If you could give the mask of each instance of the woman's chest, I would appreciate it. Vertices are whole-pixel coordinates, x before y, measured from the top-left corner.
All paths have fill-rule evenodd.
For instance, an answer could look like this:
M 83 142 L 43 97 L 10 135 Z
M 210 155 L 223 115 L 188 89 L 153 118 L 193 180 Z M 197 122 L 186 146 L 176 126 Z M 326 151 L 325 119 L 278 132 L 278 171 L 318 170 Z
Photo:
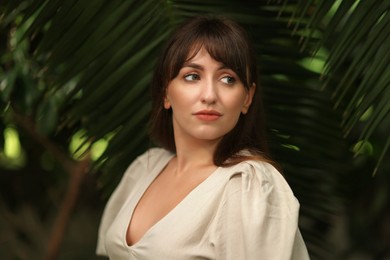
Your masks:
M 201 192 L 195 189 L 205 181 L 205 180 L 211 173 L 183 176 L 175 176 L 164 170 L 150 185 L 145 191 L 134 208 L 130 217 L 130 223 L 128 227 L 126 238 L 128 246 L 134 244 L 152 227 L 182 203 L 186 203 L 185 199 L 190 200 L 191 204 L 199 198 L 199 194 L 196 196 L 190 196 L 190 192 L 199 193 Z
M 106 245 L 107 250 L 111 258 L 119 259 L 124 258 L 128 259 L 132 255 L 137 257 L 134 259 L 158 259 L 164 256 L 164 259 L 203 259 L 212 258 L 213 254 L 213 245 L 210 239 L 213 227 L 212 222 L 218 207 L 222 191 L 217 187 L 211 187 L 207 189 L 194 190 L 181 202 L 147 230 L 134 245 L 129 246 L 126 239 L 127 230 L 132 212 L 136 206 L 137 201 L 135 200 L 126 203 L 115 219 L 108 231 Z

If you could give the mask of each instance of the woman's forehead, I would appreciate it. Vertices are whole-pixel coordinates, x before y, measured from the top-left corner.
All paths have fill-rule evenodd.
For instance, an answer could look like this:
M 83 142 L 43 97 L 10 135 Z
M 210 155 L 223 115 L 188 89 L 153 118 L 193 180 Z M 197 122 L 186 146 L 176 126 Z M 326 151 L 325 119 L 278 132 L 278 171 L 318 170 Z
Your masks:
M 210 52 L 207 47 L 203 44 L 194 44 L 190 49 L 188 53 L 184 63 L 190 62 L 200 57 L 205 55 L 209 55 L 213 60 L 226 66 L 225 62 L 221 60 L 216 57 L 215 53 Z

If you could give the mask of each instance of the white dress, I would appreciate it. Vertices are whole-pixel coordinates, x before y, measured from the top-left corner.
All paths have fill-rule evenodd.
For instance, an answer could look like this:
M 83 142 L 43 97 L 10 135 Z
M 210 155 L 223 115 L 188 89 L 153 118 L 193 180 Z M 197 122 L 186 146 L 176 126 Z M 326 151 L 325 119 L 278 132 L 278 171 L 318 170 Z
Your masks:
M 148 230 L 140 240 L 132 246 L 128 246 L 126 240 L 126 233 L 133 211 L 141 197 L 152 182 L 167 164 L 173 155 L 165 150 L 158 148 L 153 148 L 137 158 L 129 167 L 107 204 L 100 224 L 97 251 L 98 255 L 108 255 L 110 259 L 169 260 L 205 259 L 258 260 L 276 260 L 293 259 L 302 260 L 309 259 L 306 248 L 297 225 L 298 219 L 299 204 L 288 185 L 282 176 L 274 167 L 267 163 L 255 161 L 246 161 L 231 167 L 225 168 L 219 167 L 205 180 L 192 191 L 173 209 L 165 216 Z

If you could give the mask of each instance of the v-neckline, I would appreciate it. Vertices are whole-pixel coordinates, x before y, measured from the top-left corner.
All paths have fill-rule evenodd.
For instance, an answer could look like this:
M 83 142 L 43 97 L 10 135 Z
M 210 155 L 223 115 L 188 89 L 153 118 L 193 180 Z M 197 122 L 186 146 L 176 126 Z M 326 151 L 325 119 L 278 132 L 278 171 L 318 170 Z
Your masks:
M 137 193 L 137 197 L 135 201 L 130 200 L 126 203 L 134 203 L 129 208 L 126 215 L 131 217 L 124 223 L 127 223 L 124 229 L 123 242 L 126 247 L 130 249 L 134 249 L 136 247 L 155 229 L 171 215 L 181 207 L 191 197 L 193 193 L 200 189 L 208 183 L 220 168 L 218 167 L 212 171 L 210 175 L 201 182 L 193 189 L 177 204 L 161 218 L 157 222 L 150 226 L 140 238 L 136 242 L 131 245 L 127 244 L 127 233 L 134 214 L 135 209 L 139 203 L 141 199 L 147 190 L 154 181 L 167 166 L 172 159 L 176 155 L 172 154 L 167 157 L 161 167 L 157 167 L 153 173 L 154 174 L 149 175 L 149 178 L 145 178 L 143 185 L 139 185 Z

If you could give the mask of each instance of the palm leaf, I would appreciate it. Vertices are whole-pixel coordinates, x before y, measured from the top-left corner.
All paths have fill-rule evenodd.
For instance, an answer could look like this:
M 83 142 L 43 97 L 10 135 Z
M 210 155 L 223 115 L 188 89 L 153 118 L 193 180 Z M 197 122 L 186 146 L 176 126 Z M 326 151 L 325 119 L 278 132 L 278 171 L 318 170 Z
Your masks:
M 303 18 L 296 20 L 298 24 L 303 23 L 307 24 L 306 30 L 312 31 L 320 29 L 323 35 L 322 40 L 318 46 L 329 46 L 330 54 L 324 72 L 329 77 L 325 82 L 327 89 L 331 89 L 335 107 L 343 110 L 342 128 L 347 137 L 356 127 L 360 127 L 362 116 L 370 109 L 372 113 L 370 120 L 364 126 L 360 139 L 368 141 L 379 127 L 390 120 L 390 108 L 387 104 L 390 97 L 390 76 L 389 72 L 390 56 L 388 49 L 390 42 L 390 1 L 323 1 L 316 5 L 314 1 L 303 1 L 306 3 L 301 3 L 300 15 L 310 21 L 306 22 Z M 379 167 L 385 154 L 388 150 L 388 146 L 384 146 L 378 158 L 375 170 Z M 315 15 L 307 17 L 305 8 L 308 4 L 316 9 Z M 333 87 L 331 80 L 339 76 L 337 86 Z M 339 5 L 335 12 L 330 9 L 331 5 Z M 390 143 L 390 133 L 385 136 L 386 143 Z M 326 2 L 327 7 L 323 8 L 324 2 Z M 336 39 L 332 43 L 328 39 Z M 344 69 L 347 64 L 348 68 Z
M 382 119 L 388 118 L 389 107 L 385 101 L 388 96 L 388 77 L 385 72 L 389 65 L 379 57 L 388 57 L 380 41 L 388 42 L 388 29 L 384 24 L 388 19 L 388 13 L 384 11 L 388 2 L 353 5 L 352 1 L 343 1 L 332 15 L 335 1 L 320 1 L 317 8 L 312 1 L 285 2 L 275 1 L 224 1 L 220 0 L 200 1 L 88 1 L 84 0 L 60 1 L 51 0 L 47 1 L 21 1 L 7 9 L 9 20 L 18 15 L 23 17 L 20 27 L 27 28 L 19 43 L 30 39 L 33 43 L 28 53 L 40 69 L 38 74 L 46 83 L 44 96 L 48 100 L 53 97 L 61 96 L 58 108 L 60 121 L 56 132 L 69 130 L 71 135 L 78 128 L 84 129 L 89 140 L 108 139 L 110 144 L 96 164 L 103 172 L 99 177 L 99 184 L 105 187 L 104 193 L 108 195 L 116 185 L 128 163 L 151 145 L 147 138 L 146 124 L 150 106 L 148 87 L 155 60 L 166 37 L 180 22 L 191 16 L 206 13 L 222 14 L 239 22 L 247 29 L 254 41 L 260 63 L 261 79 L 269 122 L 270 144 L 275 158 L 283 167 L 285 175 L 301 203 L 301 227 L 313 259 L 325 259 L 331 255 L 331 244 L 323 242 L 324 232 L 328 230 L 334 214 L 339 210 L 338 185 L 339 176 L 351 169 L 347 161 L 351 160 L 348 141 L 342 136 L 356 125 L 362 114 L 375 103 L 375 111 L 362 138 L 370 136 Z M 326 74 L 330 75 L 327 88 L 323 89 L 319 73 L 306 62 L 312 55 L 312 49 L 319 46 L 331 47 Z M 346 33 L 342 30 L 349 19 L 365 19 L 370 16 L 370 26 L 365 26 L 364 33 L 346 28 Z M 340 63 L 347 63 L 351 57 L 358 57 L 338 88 L 331 85 L 339 81 Z M 374 45 L 379 50 L 374 59 L 368 59 L 363 50 L 369 51 Z M 338 30 L 326 30 L 322 23 L 331 16 L 328 23 Z M 313 40 L 304 40 L 304 50 L 297 44 L 300 38 L 305 36 Z M 355 92 L 356 81 L 361 79 L 364 84 Z M 292 29 L 287 28 L 289 23 L 293 23 L 296 35 L 291 35 Z M 362 43 L 359 39 L 368 34 L 369 39 Z M 377 82 L 376 88 L 371 88 L 369 82 Z M 329 38 L 339 39 L 334 43 L 327 42 Z M 362 44 L 360 48 L 345 48 Z M 362 66 L 362 60 L 371 66 Z

